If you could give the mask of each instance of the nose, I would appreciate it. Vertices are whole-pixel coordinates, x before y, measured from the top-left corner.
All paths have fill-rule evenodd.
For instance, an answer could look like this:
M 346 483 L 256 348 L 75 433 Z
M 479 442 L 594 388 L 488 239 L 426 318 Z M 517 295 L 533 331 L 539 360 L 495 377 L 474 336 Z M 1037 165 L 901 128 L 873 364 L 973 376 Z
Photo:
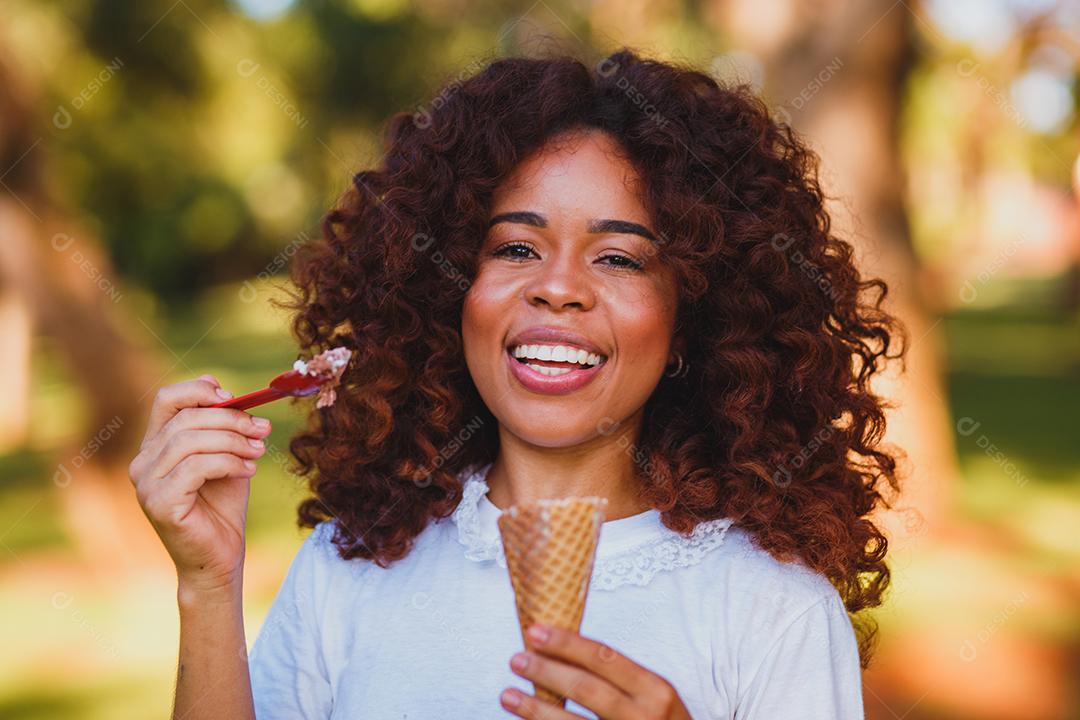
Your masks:
M 525 289 L 526 298 L 532 305 L 547 305 L 554 309 L 574 307 L 582 311 L 591 308 L 595 303 L 595 290 L 592 286 L 588 274 L 580 264 L 580 259 L 568 252 L 551 255 L 537 270 Z

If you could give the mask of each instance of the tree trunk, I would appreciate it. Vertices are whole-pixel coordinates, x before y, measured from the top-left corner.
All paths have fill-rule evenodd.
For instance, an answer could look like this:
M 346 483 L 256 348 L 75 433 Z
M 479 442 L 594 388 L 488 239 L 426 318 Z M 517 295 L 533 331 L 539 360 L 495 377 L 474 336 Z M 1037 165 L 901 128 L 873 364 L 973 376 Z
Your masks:
M 14 403 L 5 402 L 5 420 L 11 427 L 29 427 L 29 413 L 38 411 L 17 401 L 30 384 L 30 372 L 18 372 L 30 366 L 30 326 L 49 338 L 58 355 L 63 358 L 73 383 L 82 391 L 88 411 L 79 433 L 59 450 L 58 461 L 48 487 L 58 495 L 68 531 L 84 559 L 99 571 L 142 570 L 149 563 L 159 564 L 165 556 L 137 502 L 127 474 L 127 465 L 137 452 L 157 386 L 162 382 L 164 373 L 152 352 L 138 345 L 120 329 L 134 326 L 134 320 L 125 314 L 121 295 L 104 257 L 84 235 L 62 233 L 56 221 L 8 197 L 0 196 L 0 287 L 4 287 L 8 306 L 28 310 L 26 322 L 17 319 L 2 329 L 14 331 L 14 346 L 5 343 L 6 360 L 19 376 L 6 379 L 18 385 Z M 75 233 L 70 223 L 64 227 Z

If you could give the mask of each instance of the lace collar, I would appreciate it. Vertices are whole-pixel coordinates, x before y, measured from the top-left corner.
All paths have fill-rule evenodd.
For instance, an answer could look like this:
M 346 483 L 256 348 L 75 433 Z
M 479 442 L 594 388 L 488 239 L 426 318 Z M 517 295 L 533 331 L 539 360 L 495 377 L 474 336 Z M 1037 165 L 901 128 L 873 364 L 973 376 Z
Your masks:
M 626 584 L 644 586 L 659 572 L 697 564 L 710 551 L 720 546 L 732 521 L 729 517 L 700 522 L 688 538 L 662 525 L 660 511 L 654 508 L 639 514 L 603 523 L 590 586 L 600 590 L 610 590 Z M 463 473 L 463 498 L 451 516 L 466 558 L 478 562 L 494 561 L 505 568 L 506 562 L 496 520 L 502 511 L 487 498 L 488 486 L 485 479 L 491 463 L 478 469 L 467 469 Z

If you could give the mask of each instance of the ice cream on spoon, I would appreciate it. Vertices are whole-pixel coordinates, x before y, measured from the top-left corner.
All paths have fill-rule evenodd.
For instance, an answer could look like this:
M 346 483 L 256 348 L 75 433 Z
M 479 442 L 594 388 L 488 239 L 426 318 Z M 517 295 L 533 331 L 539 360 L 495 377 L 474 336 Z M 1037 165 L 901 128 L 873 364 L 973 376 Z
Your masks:
M 285 397 L 302 397 L 317 393 L 316 408 L 328 407 L 334 404 L 337 396 L 336 390 L 353 352 L 345 347 L 335 347 L 319 354 L 307 361 L 300 359 L 296 360 L 292 369 L 278 375 L 271 380 L 268 387 L 215 404 L 211 407 L 226 407 L 244 410 Z
M 344 347 L 337 347 L 319 354 L 307 362 L 298 358 L 293 365 L 294 370 L 304 375 L 318 378 L 322 383 L 319 387 L 316 408 L 332 406 L 336 399 L 336 388 L 347 365 L 351 356 L 351 351 Z

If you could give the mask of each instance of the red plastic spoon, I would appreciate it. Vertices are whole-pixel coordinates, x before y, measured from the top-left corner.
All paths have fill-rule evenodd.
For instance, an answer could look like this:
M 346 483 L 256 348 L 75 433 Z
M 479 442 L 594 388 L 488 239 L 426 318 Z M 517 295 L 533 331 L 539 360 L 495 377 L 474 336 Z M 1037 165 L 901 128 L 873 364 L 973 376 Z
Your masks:
M 294 369 L 280 374 L 271 380 L 268 387 L 215 404 L 209 407 L 223 407 L 244 410 L 264 404 L 287 396 L 300 397 L 308 396 L 317 392 L 325 380 L 316 376 L 304 374 Z

